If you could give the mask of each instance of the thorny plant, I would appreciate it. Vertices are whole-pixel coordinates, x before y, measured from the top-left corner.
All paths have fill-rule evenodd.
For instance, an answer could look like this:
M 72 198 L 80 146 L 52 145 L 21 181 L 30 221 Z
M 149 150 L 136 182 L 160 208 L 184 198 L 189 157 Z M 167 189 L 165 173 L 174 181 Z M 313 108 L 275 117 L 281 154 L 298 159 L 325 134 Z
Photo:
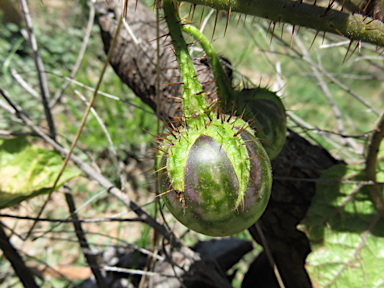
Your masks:
M 178 129 L 168 126 L 170 134 L 160 139 L 159 152 L 156 158 L 156 168 L 158 176 L 159 188 L 168 207 L 178 220 L 193 230 L 212 236 L 222 236 L 235 234 L 251 226 L 260 216 L 265 209 L 268 201 L 271 187 L 271 175 L 269 159 L 261 144 L 255 137 L 249 123 L 233 115 L 223 115 L 219 108 L 214 108 L 215 103 L 208 104 L 201 86 L 197 79 L 195 69 L 186 44 L 182 35 L 176 8 L 171 1 L 162 1 L 163 8 L 178 63 L 180 67 L 183 108 L 184 115 L 179 121 Z M 233 91 L 225 89 L 230 85 L 221 83 L 228 81 L 223 75 L 222 81 L 216 80 L 219 95 L 224 95 Z M 219 65 L 220 72 L 216 71 L 215 75 L 224 73 Z M 194 35 L 199 36 L 196 29 Z

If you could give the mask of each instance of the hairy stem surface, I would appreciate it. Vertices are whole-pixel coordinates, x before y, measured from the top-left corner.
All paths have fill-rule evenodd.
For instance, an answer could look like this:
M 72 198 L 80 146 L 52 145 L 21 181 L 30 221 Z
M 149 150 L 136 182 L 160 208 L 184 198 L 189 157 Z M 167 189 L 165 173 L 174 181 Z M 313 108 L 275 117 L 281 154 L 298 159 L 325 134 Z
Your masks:
M 218 92 L 220 100 L 224 102 L 229 98 L 234 99 L 237 97 L 223 69 L 223 67 L 216 53 L 211 45 L 209 41 L 199 29 L 194 26 L 190 25 L 184 25 L 183 28 L 184 31 L 191 34 L 195 39 L 199 41 L 204 50 L 206 54 L 213 71 L 216 84 L 218 88 Z M 229 97 L 230 94 L 233 97 Z
M 185 41 L 183 37 L 180 25 L 180 20 L 178 16 L 177 3 L 171 0 L 163 0 L 163 7 L 166 20 L 177 60 L 179 64 L 182 84 L 183 106 L 184 115 L 187 117 L 195 117 L 204 113 L 208 104 L 202 91 L 202 87 L 197 78 L 196 72 Z

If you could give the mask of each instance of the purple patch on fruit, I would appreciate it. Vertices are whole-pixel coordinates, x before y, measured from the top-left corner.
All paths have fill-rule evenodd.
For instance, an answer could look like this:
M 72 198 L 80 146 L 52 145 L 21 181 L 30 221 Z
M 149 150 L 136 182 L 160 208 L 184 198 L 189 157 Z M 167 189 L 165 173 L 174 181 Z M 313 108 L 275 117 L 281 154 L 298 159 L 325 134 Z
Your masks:
M 216 211 L 222 209 L 221 205 L 228 202 L 223 201 L 229 197 L 235 201 L 239 190 L 239 183 L 232 164 L 221 144 L 209 136 L 201 135 L 192 146 L 188 154 L 185 171 L 185 197 L 188 205 L 197 206 L 202 206 L 206 209 Z

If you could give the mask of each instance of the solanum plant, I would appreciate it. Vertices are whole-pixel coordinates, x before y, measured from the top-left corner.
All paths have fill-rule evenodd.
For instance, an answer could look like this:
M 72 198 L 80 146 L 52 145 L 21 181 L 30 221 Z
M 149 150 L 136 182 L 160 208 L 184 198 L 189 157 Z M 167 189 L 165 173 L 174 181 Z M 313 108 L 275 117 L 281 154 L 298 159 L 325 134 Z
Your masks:
M 162 4 L 180 70 L 182 85 L 183 116 L 176 127 L 169 125 L 169 134 L 161 138 L 156 159 L 156 168 L 160 193 L 167 207 L 178 220 L 192 230 L 211 236 L 226 236 L 240 232 L 253 224 L 265 210 L 270 196 L 272 179 L 270 160 L 267 153 L 255 135 L 250 123 L 233 114 L 224 114 L 217 103 L 208 103 L 205 97 L 200 84 L 197 80 L 196 73 L 181 30 L 180 21 L 175 3 L 169 0 L 165 0 Z M 214 72 L 220 100 L 231 99 L 230 95 L 235 93 L 223 74 L 222 67 L 218 63 L 217 56 L 204 37 L 193 26 L 185 26 L 184 30 L 191 33 L 202 42 Z

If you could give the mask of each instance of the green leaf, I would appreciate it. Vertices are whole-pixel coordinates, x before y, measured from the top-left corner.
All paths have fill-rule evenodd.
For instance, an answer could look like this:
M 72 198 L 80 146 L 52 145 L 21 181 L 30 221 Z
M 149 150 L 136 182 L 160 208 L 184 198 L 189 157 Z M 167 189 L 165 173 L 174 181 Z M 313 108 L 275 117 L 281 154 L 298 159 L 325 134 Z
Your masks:
M 0 209 L 15 205 L 25 200 L 41 194 L 48 193 L 52 187 L 63 163 L 63 161 L 59 153 L 46 149 L 40 148 L 35 145 L 31 145 L 24 136 L 6 140 L 0 139 Z M 76 169 L 70 169 L 66 168 L 64 171 L 56 188 L 57 189 L 65 182 L 80 174 L 80 170 Z
M 370 195 L 369 187 L 358 184 L 345 184 L 336 182 L 347 180 L 352 180 L 356 181 L 364 179 L 363 171 L 349 166 L 337 165 L 326 171 L 320 179 L 333 182 L 318 182 L 316 195 L 303 223 L 305 231 L 311 243 L 312 251 L 306 259 L 306 268 L 315 287 L 384 287 L 384 280 L 381 267 L 384 267 L 384 221 L 379 215 Z M 378 182 L 384 179 L 384 172 L 377 173 Z

